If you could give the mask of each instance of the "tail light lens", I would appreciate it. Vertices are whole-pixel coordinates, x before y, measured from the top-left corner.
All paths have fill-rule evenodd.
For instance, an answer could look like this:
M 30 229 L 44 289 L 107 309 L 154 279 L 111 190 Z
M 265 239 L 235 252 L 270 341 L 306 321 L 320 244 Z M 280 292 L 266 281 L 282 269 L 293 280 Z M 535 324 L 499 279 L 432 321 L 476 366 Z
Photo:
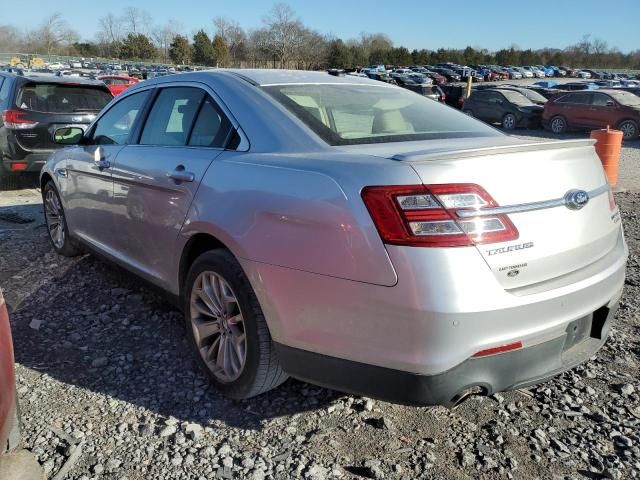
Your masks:
M 30 129 L 36 127 L 39 123 L 23 118 L 28 113 L 20 110 L 5 110 L 2 115 L 4 125 L 10 129 Z
M 411 246 L 447 247 L 465 246 L 510 241 L 518 238 L 519 233 L 508 217 L 502 214 L 459 217 L 458 212 L 471 211 L 481 213 L 483 209 L 499 206 L 482 187 L 474 184 L 442 184 L 440 185 L 376 186 L 364 188 L 362 192 L 363 200 L 383 241 L 388 244 Z

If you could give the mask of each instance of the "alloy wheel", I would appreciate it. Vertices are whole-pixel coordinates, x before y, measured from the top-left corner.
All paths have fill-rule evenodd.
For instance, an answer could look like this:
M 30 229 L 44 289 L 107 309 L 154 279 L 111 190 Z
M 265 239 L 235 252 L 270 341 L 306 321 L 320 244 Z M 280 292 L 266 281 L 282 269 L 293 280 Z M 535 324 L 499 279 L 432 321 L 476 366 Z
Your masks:
M 552 120 L 551 125 L 551 129 L 553 133 L 559 134 L 564 132 L 566 128 L 566 124 L 564 120 L 564 119 L 557 117 Z
M 51 239 L 55 247 L 59 249 L 63 248 L 65 240 L 64 214 L 60 201 L 54 190 L 50 189 L 45 193 L 45 214 L 48 231 Z
M 244 319 L 236 295 L 226 280 L 217 273 L 210 271 L 204 271 L 198 275 L 193 285 L 190 300 L 190 318 L 194 339 L 198 350 L 207 367 L 219 382 L 228 383 L 238 379 L 243 372 L 247 356 L 247 345 Z
M 637 129 L 636 125 L 632 122 L 631 121 L 627 121 L 622 123 L 619 127 L 623 134 L 623 138 L 626 139 L 632 139 L 636 137 L 637 135 Z
M 514 115 L 512 114 L 506 114 L 503 120 L 503 127 L 508 130 L 512 130 L 515 128 L 516 124 L 516 119 Z

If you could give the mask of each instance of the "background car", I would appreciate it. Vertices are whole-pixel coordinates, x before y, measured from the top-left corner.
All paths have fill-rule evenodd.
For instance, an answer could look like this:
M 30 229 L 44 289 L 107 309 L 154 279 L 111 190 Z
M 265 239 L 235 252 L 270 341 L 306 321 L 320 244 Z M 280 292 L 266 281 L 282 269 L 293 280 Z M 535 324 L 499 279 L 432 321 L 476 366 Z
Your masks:
M 523 77 L 523 73 L 519 70 L 516 68 L 515 68 L 512 67 L 507 69 L 509 76 L 510 79 L 522 79 Z
M 543 125 L 555 133 L 560 134 L 572 129 L 601 129 L 609 126 L 622 131 L 624 139 L 629 140 L 637 138 L 640 132 L 640 97 L 626 91 L 602 89 L 594 92 L 586 91 L 579 91 L 567 93 L 553 98 L 544 105 Z
M 543 107 L 534 103 L 521 93 L 516 90 L 500 89 L 485 89 L 474 91 L 470 97 L 465 100 L 463 107 L 463 112 L 488 123 L 500 123 L 505 130 L 512 130 L 519 127 L 534 128 L 540 125 Z
M 44 473 L 38 462 L 33 455 L 25 450 L 18 450 L 21 442 L 20 421 L 18 402 L 16 390 L 13 348 L 10 324 L 6 304 L 3 297 L 2 290 L 0 290 L 0 477 L 4 480 L 44 480 Z
M 51 131 L 59 126 L 72 125 L 86 127 L 94 119 L 96 115 L 113 97 L 107 87 L 100 81 L 74 77 L 40 76 L 27 74 L 17 75 L 0 72 L 0 111 L 2 115 L 0 122 L 0 182 L 11 182 L 11 177 L 24 172 L 39 172 L 51 152 L 60 148 L 51 138 Z
M 113 75 L 102 75 L 95 78 L 101 81 L 106 85 L 114 97 L 118 95 L 131 86 L 139 82 L 139 80 L 135 78 L 127 76 Z

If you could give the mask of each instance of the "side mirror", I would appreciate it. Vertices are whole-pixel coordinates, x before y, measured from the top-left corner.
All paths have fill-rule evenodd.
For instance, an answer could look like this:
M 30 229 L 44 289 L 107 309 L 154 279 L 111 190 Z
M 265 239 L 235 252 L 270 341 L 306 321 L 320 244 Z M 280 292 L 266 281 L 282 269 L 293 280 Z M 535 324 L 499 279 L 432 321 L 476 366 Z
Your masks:
M 79 127 L 64 127 L 56 129 L 53 135 L 53 139 L 55 143 L 65 145 L 76 145 L 80 143 L 82 139 L 84 134 L 84 130 Z
M 615 105 L 616 104 L 612 101 L 610 100 L 606 102 L 606 106 L 609 107 L 614 107 Z

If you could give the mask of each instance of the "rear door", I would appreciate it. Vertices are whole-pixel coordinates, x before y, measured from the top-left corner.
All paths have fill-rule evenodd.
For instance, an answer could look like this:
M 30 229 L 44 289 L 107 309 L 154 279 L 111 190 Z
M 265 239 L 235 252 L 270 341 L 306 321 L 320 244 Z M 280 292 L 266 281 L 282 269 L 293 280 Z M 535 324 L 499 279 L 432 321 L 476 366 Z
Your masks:
M 485 108 L 487 121 L 493 122 L 497 122 L 501 121 L 505 108 L 504 104 L 506 100 L 503 95 L 498 92 L 492 91 L 486 93 L 486 104 Z
M 583 128 L 589 125 L 589 113 L 591 94 L 588 92 L 572 92 L 558 99 L 555 103 L 559 110 L 559 114 L 563 116 L 571 127 L 578 127 Z
M 210 93 L 192 84 L 174 84 L 158 90 L 155 100 L 140 132 L 138 143 L 127 146 L 118 156 L 113 169 L 115 212 L 115 226 L 112 234 L 119 254 L 125 257 L 125 261 L 151 280 L 160 283 L 167 280 L 171 271 L 175 254 L 173 247 L 195 194 L 202 179 L 211 162 L 223 151 L 231 131 L 231 125 Z
M 618 122 L 620 114 L 619 105 L 610 96 L 603 93 L 595 92 L 591 94 L 590 105 L 587 115 L 587 126 L 591 128 L 605 128 L 609 125 L 614 129 Z

